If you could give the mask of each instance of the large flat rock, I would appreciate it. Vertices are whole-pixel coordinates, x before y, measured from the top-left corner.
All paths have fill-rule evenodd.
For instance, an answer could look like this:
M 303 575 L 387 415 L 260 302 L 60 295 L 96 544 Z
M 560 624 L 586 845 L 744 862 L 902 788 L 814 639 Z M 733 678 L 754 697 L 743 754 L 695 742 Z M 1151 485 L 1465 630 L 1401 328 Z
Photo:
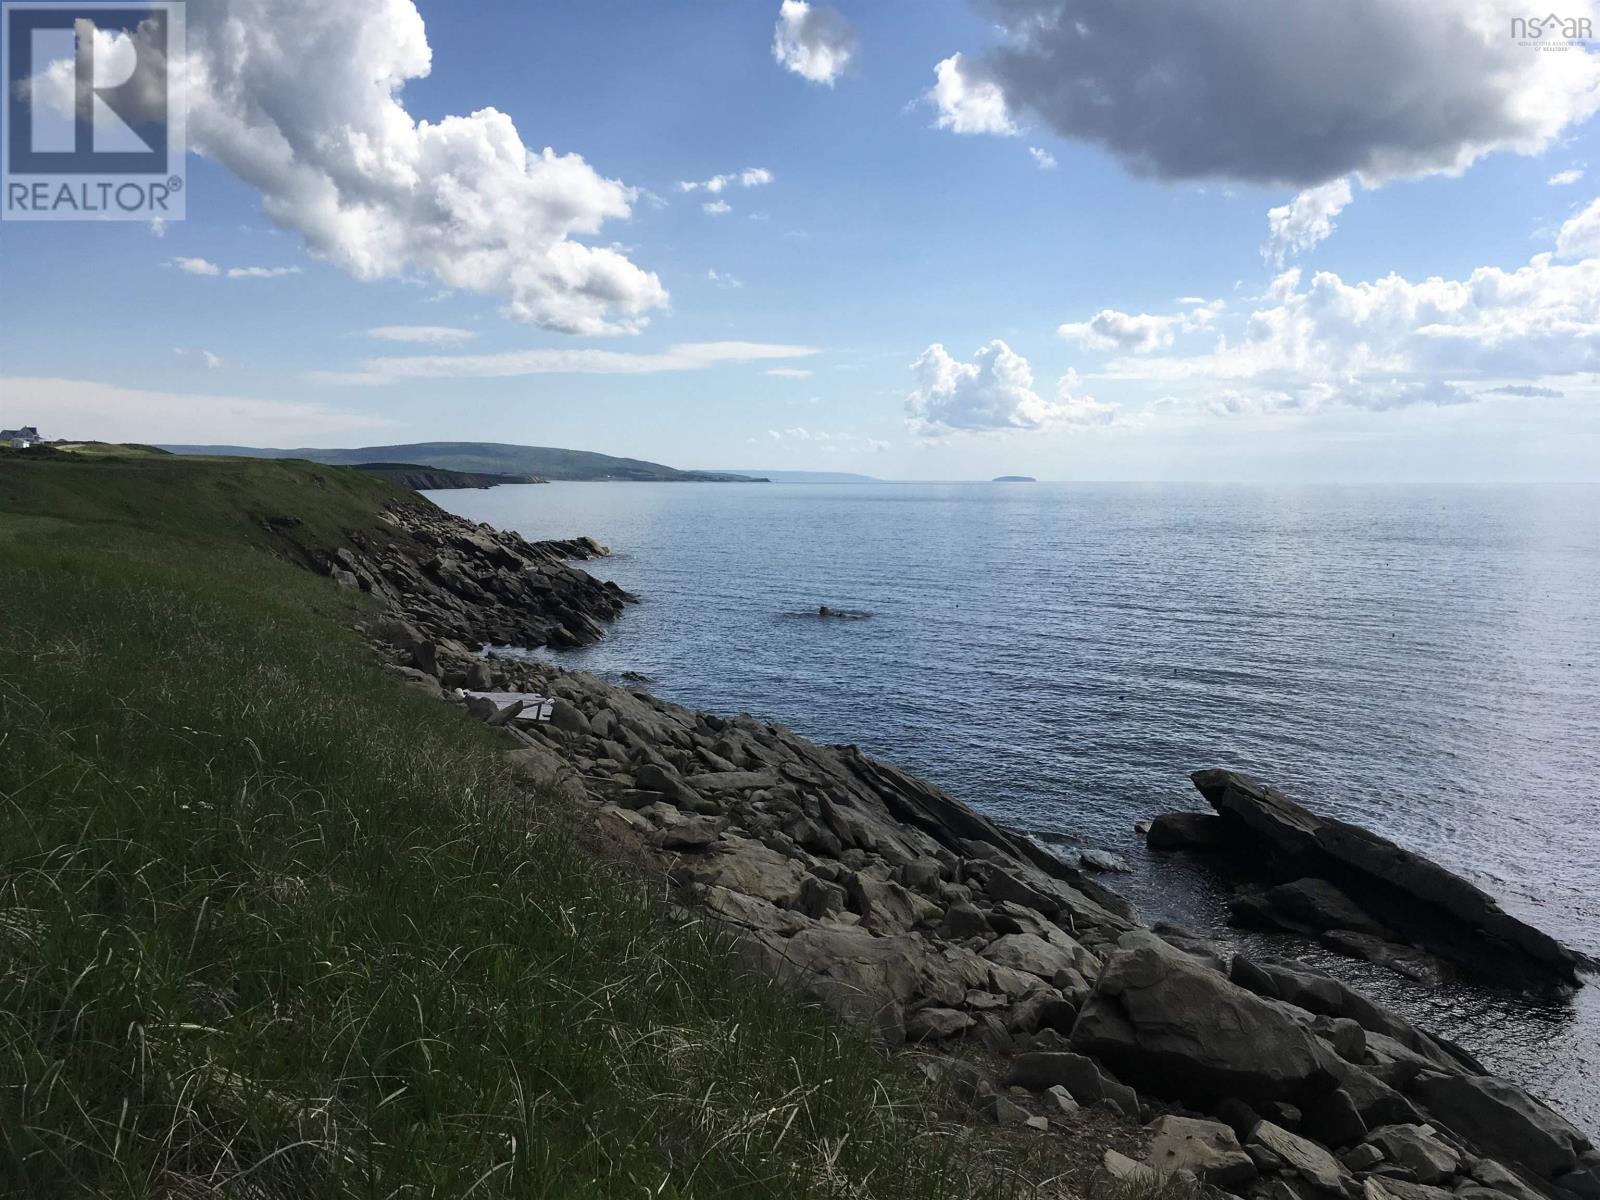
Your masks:
M 1251 839 L 1272 855 L 1280 872 L 1292 879 L 1318 878 L 1330 881 L 1385 925 L 1396 929 L 1435 953 L 1472 967 L 1517 968 L 1576 982 L 1591 963 L 1550 936 L 1507 914 L 1493 898 L 1475 885 L 1426 858 L 1358 826 L 1318 816 L 1275 789 L 1234 771 L 1211 769 L 1193 773 L 1194 784 L 1229 826 L 1234 837 Z

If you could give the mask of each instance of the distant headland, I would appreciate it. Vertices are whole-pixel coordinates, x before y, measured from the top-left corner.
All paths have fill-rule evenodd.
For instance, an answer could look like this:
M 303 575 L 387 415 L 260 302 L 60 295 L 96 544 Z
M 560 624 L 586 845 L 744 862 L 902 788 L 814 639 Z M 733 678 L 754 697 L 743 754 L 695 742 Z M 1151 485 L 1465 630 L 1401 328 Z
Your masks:
M 529 476 L 552 481 L 706 482 L 767 482 L 763 479 L 721 472 L 685 471 L 647 461 L 567 449 L 480 442 L 435 442 L 345 449 L 308 448 L 276 449 L 227 445 L 165 445 L 160 448 L 177 454 L 278 459 L 302 459 L 329 465 L 403 464 L 480 475 Z
M 1034 477 L 1018 475 L 1005 475 L 994 478 L 991 482 L 1000 483 L 1035 483 L 1038 481 Z

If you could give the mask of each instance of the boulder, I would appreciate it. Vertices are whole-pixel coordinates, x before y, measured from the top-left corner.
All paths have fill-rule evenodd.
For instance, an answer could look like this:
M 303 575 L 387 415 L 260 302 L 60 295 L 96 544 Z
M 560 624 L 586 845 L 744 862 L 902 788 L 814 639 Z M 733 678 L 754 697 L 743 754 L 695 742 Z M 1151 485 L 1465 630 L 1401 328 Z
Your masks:
M 912 1013 L 905 1019 L 905 1034 L 908 1042 L 915 1043 L 948 1039 L 960 1036 L 975 1024 L 974 1018 L 967 1014 L 956 1010 L 944 1008 L 923 1008 Z
M 1171 1178 L 1156 1169 L 1132 1159 L 1113 1149 L 1107 1149 L 1104 1153 L 1102 1164 L 1103 1175 L 1114 1185 L 1121 1185 L 1135 1189 L 1140 1193 L 1158 1193 L 1165 1188 Z M 1180 1174 L 1178 1178 L 1192 1187 L 1195 1181 L 1193 1177 Z
M 1180 812 L 1162 815 L 1151 821 L 1146 835 L 1147 843 L 1152 849 L 1163 850 L 1176 849 L 1213 850 L 1222 848 L 1226 843 L 1226 833 L 1222 819 L 1215 814 L 1199 812 Z
M 722 886 L 784 906 L 793 906 L 806 873 L 800 863 L 757 842 L 734 835 L 730 832 L 708 847 L 702 854 L 684 857 L 674 864 L 670 873 L 674 882 Z
M 1105 1072 L 1092 1059 L 1070 1052 L 1028 1051 L 1013 1057 L 1007 1081 L 1009 1086 L 1019 1086 L 1038 1093 L 1061 1085 L 1080 1104 L 1088 1105 L 1108 1101 L 1131 1118 L 1138 1119 L 1140 1108 L 1137 1093 Z
M 985 935 L 989 932 L 989 925 L 983 913 L 969 901 L 961 900 L 948 906 L 939 930 L 943 936 L 952 940 L 963 940 L 967 938 Z
M 1461 1160 L 1457 1152 L 1434 1137 L 1430 1127 L 1412 1124 L 1384 1126 L 1372 1131 L 1365 1140 L 1381 1151 L 1388 1161 L 1410 1169 L 1419 1183 L 1434 1184 L 1455 1174 L 1461 1169 Z
M 1329 1151 L 1314 1142 L 1294 1134 L 1268 1121 L 1261 1121 L 1250 1135 L 1250 1142 L 1264 1146 L 1284 1161 L 1290 1169 L 1320 1190 L 1341 1196 L 1353 1181 L 1348 1171 Z
M 1600 1166 L 1590 1166 L 1556 1178 L 1555 1183 L 1558 1188 L 1580 1200 L 1600 1200 Z
M 1471 1176 L 1477 1182 L 1514 1200 L 1546 1200 L 1545 1193 L 1534 1188 L 1516 1172 L 1501 1163 L 1489 1158 L 1479 1158 L 1471 1164 Z
M 1104 1061 L 1120 1075 L 1153 1094 L 1205 1104 L 1230 1097 L 1253 1101 L 1312 1099 L 1333 1089 L 1332 1056 L 1312 1035 L 1274 1005 L 1233 984 L 1153 934 L 1141 931 L 1123 935 L 1083 1008 L 1072 1036 L 1074 1048 Z
M 1412 1084 L 1411 1093 L 1432 1118 L 1470 1145 L 1493 1157 L 1524 1165 L 1545 1179 L 1553 1179 L 1575 1170 L 1578 1154 L 1589 1147 L 1587 1139 L 1566 1121 L 1514 1085 L 1497 1077 L 1423 1074 Z
M 1297 925 L 1318 932 L 1332 929 L 1353 931 L 1386 938 L 1390 932 L 1375 920 L 1353 899 L 1330 882 L 1316 878 L 1303 878 L 1267 889 L 1262 897 L 1271 913 Z
M 1396 1178 L 1368 1175 L 1362 1185 L 1364 1200 L 1454 1200 L 1456 1193 L 1437 1187 L 1414 1183 Z
M 1000 937 L 983 951 L 983 956 L 998 965 L 1038 976 L 1042 979 L 1051 979 L 1058 970 L 1076 967 L 1077 957 L 1071 950 L 1051 943 L 1033 934 L 1019 933 Z
M 1360 1141 L 1369 1131 L 1349 1092 L 1339 1089 L 1309 1102 L 1303 1114 L 1303 1129 L 1307 1133 L 1328 1146 L 1344 1146 Z
M 1079 854 L 1080 864 L 1084 869 L 1101 872 L 1129 874 L 1133 872 L 1132 866 L 1119 856 L 1111 852 L 1098 849 L 1087 849 Z
M 1244 1151 L 1228 1126 L 1212 1121 L 1170 1115 L 1159 1118 L 1151 1127 L 1152 1139 L 1144 1161 L 1163 1174 L 1186 1169 L 1206 1183 L 1222 1189 L 1231 1189 L 1247 1185 L 1255 1179 L 1258 1173 L 1255 1164 Z

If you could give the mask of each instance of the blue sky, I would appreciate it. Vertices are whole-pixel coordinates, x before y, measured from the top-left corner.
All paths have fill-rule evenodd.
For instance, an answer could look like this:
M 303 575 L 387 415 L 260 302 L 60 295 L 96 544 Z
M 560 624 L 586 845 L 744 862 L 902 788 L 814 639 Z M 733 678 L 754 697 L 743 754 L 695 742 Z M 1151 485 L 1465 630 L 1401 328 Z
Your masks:
M 1498 0 L 1483 0 L 1471 20 L 1409 0 L 1355 5 L 1337 35 L 1298 15 L 1256 21 L 1193 29 L 1195 7 L 1154 0 L 1134 27 L 1106 0 L 799 4 L 606 2 L 566 5 L 351 0 L 332 13 L 306 0 L 192 1 L 188 218 L 157 231 L 137 222 L 0 224 L 0 424 L 37 423 L 47 435 L 290 446 L 484 439 L 586 448 L 694 467 L 819 468 L 898 478 L 970 478 L 1018 472 L 1054 479 L 1600 479 L 1594 362 L 1600 330 L 1600 152 L 1594 140 L 1600 73 L 1587 46 L 1552 54 L 1511 40 Z M 1283 207 L 1281 264 L 1269 243 L 1269 210 Z M 229 37 L 260 40 L 250 54 L 224 53 Z M 485 170 L 484 145 L 511 155 Z

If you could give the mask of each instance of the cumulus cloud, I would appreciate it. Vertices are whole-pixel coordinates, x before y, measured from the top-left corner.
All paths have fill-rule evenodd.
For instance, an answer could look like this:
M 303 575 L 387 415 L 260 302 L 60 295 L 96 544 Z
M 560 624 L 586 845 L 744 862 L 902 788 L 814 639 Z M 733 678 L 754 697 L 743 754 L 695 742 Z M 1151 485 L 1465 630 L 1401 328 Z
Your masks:
M 772 50 L 774 59 L 786 69 L 811 82 L 831 86 L 853 61 L 857 51 L 857 35 L 854 27 L 833 8 L 800 0 L 783 0 L 775 29 Z
M 719 272 L 714 269 L 708 269 L 707 280 L 715 286 L 726 289 L 737 289 L 743 286 L 742 281 L 728 274 Z
M 1126 353 L 1146 354 L 1172 346 L 1178 334 L 1209 328 L 1224 308 L 1222 302 L 1206 302 L 1193 298 L 1185 298 L 1192 306 L 1188 312 L 1168 315 L 1131 314 L 1111 309 L 1101 310 L 1086 322 L 1064 323 L 1057 328 L 1058 335 L 1090 349 L 1120 351 Z
M 1336 405 L 1370 409 L 1467 403 L 1487 384 L 1500 396 L 1534 396 L 1534 381 L 1600 370 L 1600 257 L 1566 265 L 1543 253 L 1518 270 L 1481 266 L 1464 279 L 1429 278 L 1415 282 L 1394 274 L 1372 281 L 1348 282 L 1328 271 L 1308 279 L 1296 268 L 1277 276 L 1262 304 L 1245 318 L 1241 335 L 1201 355 L 1149 355 L 1112 359 L 1101 372 L 1107 377 L 1188 386 L 1207 397 L 1215 412 L 1310 410 Z
M 1330 183 L 1302 191 L 1287 205 L 1270 209 L 1268 213 L 1269 232 L 1267 241 L 1262 247 L 1262 256 L 1281 268 L 1289 256 L 1304 252 L 1333 234 L 1335 217 L 1351 202 L 1352 194 L 1348 179 L 1341 178 Z
M 1556 243 L 1556 253 L 1563 258 L 1576 258 L 1600 255 L 1600 199 L 1596 199 L 1564 223 L 1558 232 Z
M 1070 370 L 1058 380 L 1056 402 L 1053 407 L 1052 424 L 1075 429 L 1105 428 L 1122 423 L 1125 418 L 1119 407 L 1112 403 L 1098 400 L 1082 390 L 1082 383 L 1076 371 Z
M 1029 147 L 1029 153 L 1039 168 L 1043 170 L 1053 170 L 1057 165 L 1057 160 L 1049 151 L 1036 147 Z
M 171 260 L 171 264 L 186 273 L 202 276 L 218 276 L 221 270 L 218 265 L 203 258 L 193 257 L 177 257 Z
M 937 109 L 936 126 L 961 134 L 985 134 L 1014 135 L 1019 132 L 1009 113 L 1006 96 L 999 84 L 974 68 L 971 62 L 958 53 L 939 62 L 935 68 L 936 83 L 926 97 Z
M 423 271 L 447 287 L 502 299 L 506 316 L 554 330 L 585 334 L 636 332 L 669 297 L 657 278 L 614 248 L 586 244 L 607 222 L 629 218 L 637 190 L 601 175 L 578 154 L 529 149 L 510 117 L 492 108 L 418 122 L 400 102 L 401 88 L 431 70 L 431 54 L 422 18 L 411 0 L 234 0 L 191 6 L 188 15 L 188 128 L 191 148 L 217 161 L 261 193 L 263 210 L 272 223 L 300 235 L 311 253 L 366 281 Z
M 1551 186 L 1569 186 L 1577 183 L 1583 178 L 1585 173 L 1583 169 L 1573 168 L 1558 172 L 1549 177 L 1547 182 Z
M 732 211 L 731 206 L 725 201 L 719 199 L 702 203 L 702 210 L 706 213 L 712 215 L 723 215 Z
M 930 345 L 911 366 L 917 384 L 905 402 L 910 426 L 922 435 L 935 437 L 950 433 L 1039 429 L 1067 415 L 1063 405 L 1042 399 L 1035 390 L 1030 362 L 997 338 L 978 350 L 969 363 L 957 360 L 940 344 Z
M 602 374 L 635 375 L 708 369 L 719 365 L 805 358 L 821 352 L 810 346 L 733 341 L 677 344 L 659 352 L 647 353 L 585 349 L 544 349 L 473 355 L 426 355 L 375 358 L 365 361 L 359 370 L 346 372 L 318 372 L 313 377 L 320 382 L 357 385 L 384 385 L 410 379 L 466 378 L 503 378 L 549 374 Z
M 1060 135 L 1102 145 L 1137 173 L 1165 179 L 1219 178 L 1308 189 L 1354 173 L 1367 183 L 1461 170 L 1491 151 L 1536 153 L 1600 108 L 1600 57 L 1583 50 L 1551 55 L 1517 43 L 1510 35 L 1510 18 L 1525 14 L 1520 0 L 1441 4 L 1431 0 L 1349 0 L 1338 5 L 1257 0 L 1197 4 L 1190 0 L 985 0 L 1002 29 L 998 44 L 974 56 L 955 55 L 938 64 L 941 124 L 958 132 L 1011 133 L 1018 114 L 1029 114 Z M 1570 15 L 1593 16 L 1594 0 L 1575 0 Z
M 441 345 L 446 344 L 458 344 L 476 338 L 477 333 L 464 329 L 442 326 L 392 325 L 371 328 L 366 331 L 366 336 L 383 341 Z

